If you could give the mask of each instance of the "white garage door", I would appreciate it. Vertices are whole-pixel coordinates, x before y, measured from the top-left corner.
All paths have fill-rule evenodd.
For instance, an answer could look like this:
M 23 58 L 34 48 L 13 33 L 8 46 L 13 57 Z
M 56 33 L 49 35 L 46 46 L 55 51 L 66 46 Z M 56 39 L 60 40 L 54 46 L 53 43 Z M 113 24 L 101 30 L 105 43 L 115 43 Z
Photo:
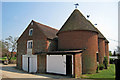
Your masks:
M 63 55 L 47 55 L 47 72 L 52 73 L 65 74 L 66 74 L 66 55 L 61 56 Z
M 26 71 L 32 73 L 32 72 L 34 73 L 37 72 L 37 55 L 24 55 L 22 56 L 22 67 L 24 71 Z M 28 58 L 30 58 L 28 59 Z M 29 61 L 28 61 L 29 60 Z
M 23 54 L 22 59 L 22 68 L 23 70 L 28 72 L 28 59 L 25 54 L 24 56 Z
M 30 60 L 30 72 L 37 72 L 37 57 L 31 57 Z

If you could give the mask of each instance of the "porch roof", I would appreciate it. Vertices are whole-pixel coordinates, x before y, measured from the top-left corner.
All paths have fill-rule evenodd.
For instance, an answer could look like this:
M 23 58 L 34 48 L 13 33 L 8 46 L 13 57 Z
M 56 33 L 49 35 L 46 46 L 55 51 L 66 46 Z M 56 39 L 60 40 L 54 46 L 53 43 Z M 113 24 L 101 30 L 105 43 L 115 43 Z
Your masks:
M 35 54 L 40 55 L 71 55 L 79 53 L 82 53 L 84 51 L 80 50 L 68 50 L 66 51 L 54 51 L 42 52 L 35 53 Z

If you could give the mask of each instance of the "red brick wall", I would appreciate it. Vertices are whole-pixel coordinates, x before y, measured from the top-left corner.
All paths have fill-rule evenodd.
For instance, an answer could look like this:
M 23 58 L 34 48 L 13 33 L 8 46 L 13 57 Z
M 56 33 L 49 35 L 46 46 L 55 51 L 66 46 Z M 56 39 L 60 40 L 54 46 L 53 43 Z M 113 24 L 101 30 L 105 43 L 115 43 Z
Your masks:
M 58 40 L 52 39 L 54 40 L 49 40 L 49 43 L 47 44 L 49 44 L 47 49 L 49 50 L 47 51 L 57 51 L 58 49 Z
M 79 78 L 81 76 L 82 72 L 82 66 L 81 53 L 73 55 L 73 59 L 74 63 L 73 61 L 74 65 L 74 76 L 75 78 Z
M 39 59 L 38 64 L 38 72 L 41 73 L 45 73 L 46 71 L 46 55 L 38 55 Z
M 103 39 L 98 39 L 99 41 L 98 45 L 99 43 L 99 54 L 98 52 L 99 60 L 99 64 L 103 64 L 103 62 L 105 54 L 105 40 Z
M 33 40 L 33 48 L 32 52 L 33 54 L 37 52 L 44 51 L 48 50 L 47 49 L 46 46 L 47 48 L 47 38 L 46 37 L 42 32 L 40 28 L 36 26 L 36 24 L 31 25 L 29 24 L 25 31 L 23 33 L 20 37 L 18 41 L 16 42 L 18 43 L 17 46 L 17 55 L 18 53 L 17 57 L 18 63 L 17 62 L 17 67 L 21 69 L 21 65 L 22 67 L 21 63 L 22 65 L 21 55 L 25 55 L 27 52 L 27 41 L 29 40 Z M 45 62 L 46 56 L 42 56 L 44 57 L 41 56 L 39 56 L 39 59 L 42 57 L 43 60 L 40 61 L 40 63 L 38 59 L 38 62 L 36 62 L 40 64 L 38 65 L 42 67 L 39 68 L 39 73 L 41 69 L 43 73 L 44 71 L 45 73 L 45 67 L 46 69 L 45 65 L 46 63 Z M 33 29 L 33 35 L 31 36 L 29 36 L 29 29 L 33 28 L 31 29 Z
M 109 63 L 109 44 L 107 43 L 105 43 L 105 55 L 108 59 L 108 65 Z
M 97 62 L 96 53 L 98 50 L 98 36 L 96 32 L 86 31 L 70 31 L 68 32 L 62 32 L 58 34 L 58 49 L 82 49 L 87 48 L 85 49 L 87 50 L 83 51 L 82 56 L 82 73 L 94 73 L 96 72 Z
M 21 57 L 21 65 L 20 63 L 21 66 L 21 70 L 22 68 L 22 54 Z

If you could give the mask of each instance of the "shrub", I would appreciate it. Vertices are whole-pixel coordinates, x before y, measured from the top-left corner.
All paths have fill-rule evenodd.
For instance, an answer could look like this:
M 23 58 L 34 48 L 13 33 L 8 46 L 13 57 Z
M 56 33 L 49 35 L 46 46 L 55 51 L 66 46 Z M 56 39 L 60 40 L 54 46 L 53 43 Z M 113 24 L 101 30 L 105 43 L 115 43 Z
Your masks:
M 99 72 L 99 64 L 97 64 L 96 74 L 97 73 Z
M 102 64 L 99 65 L 99 70 L 103 70 L 104 69 L 104 65 Z
M 108 60 L 106 56 L 105 55 L 103 63 L 105 67 L 106 70 L 108 66 Z
M 114 64 L 114 59 L 111 59 L 110 57 L 110 64 Z
M 10 64 L 16 64 L 16 60 L 10 60 Z

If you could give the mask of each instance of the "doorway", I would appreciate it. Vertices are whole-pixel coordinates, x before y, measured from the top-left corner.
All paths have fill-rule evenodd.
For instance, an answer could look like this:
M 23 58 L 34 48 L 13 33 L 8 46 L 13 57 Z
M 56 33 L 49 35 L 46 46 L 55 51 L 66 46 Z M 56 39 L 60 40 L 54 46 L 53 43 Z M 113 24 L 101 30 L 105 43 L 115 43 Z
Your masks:
M 36 73 L 37 71 L 37 55 L 23 55 L 22 58 L 22 68 L 23 70 L 28 72 L 31 73 Z
M 30 62 L 30 57 L 28 57 L 28 72 L 29 74 L 29 70 L 30 66 L 29 68 Z
M 72 76 L 72 55 L 66 55 L 66 75 L 68 76 Z

